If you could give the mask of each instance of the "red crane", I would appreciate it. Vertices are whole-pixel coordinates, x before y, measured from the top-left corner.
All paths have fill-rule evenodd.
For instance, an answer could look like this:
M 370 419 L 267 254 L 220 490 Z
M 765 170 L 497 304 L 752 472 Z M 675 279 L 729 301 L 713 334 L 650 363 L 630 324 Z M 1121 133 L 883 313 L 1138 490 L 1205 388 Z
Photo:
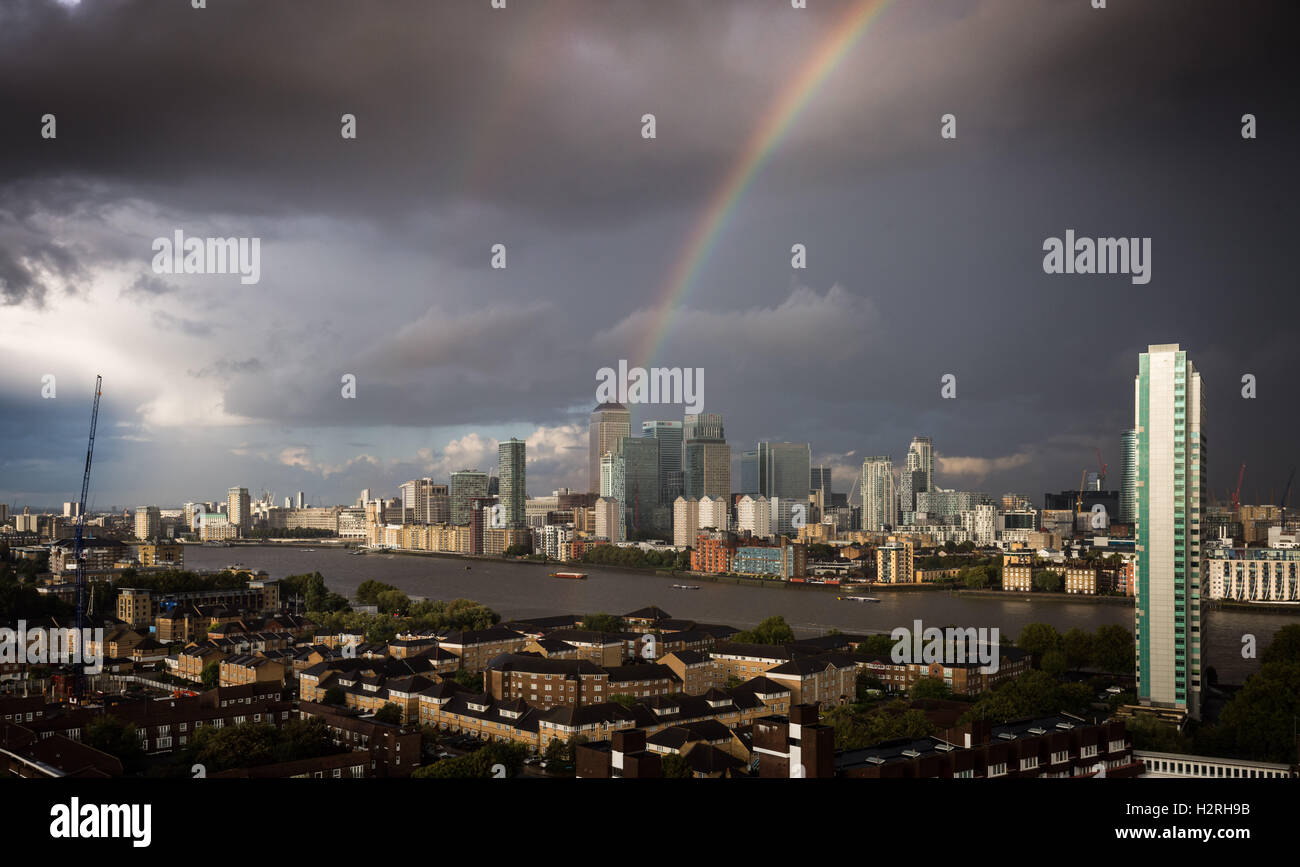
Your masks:
M 1095 450 L 1099 467 L 1099 490 L 1105 490 L 1105 482 L 1107 474 L 1108 466 L 1103 460 L 1099 448 Z
M 1240 469 L 1236 488 L 1232 494 L 1231 501 L 1234 511 L 1239 510 L 1240 506 L 1240 493 L 1246 466 L 1244 462 Z

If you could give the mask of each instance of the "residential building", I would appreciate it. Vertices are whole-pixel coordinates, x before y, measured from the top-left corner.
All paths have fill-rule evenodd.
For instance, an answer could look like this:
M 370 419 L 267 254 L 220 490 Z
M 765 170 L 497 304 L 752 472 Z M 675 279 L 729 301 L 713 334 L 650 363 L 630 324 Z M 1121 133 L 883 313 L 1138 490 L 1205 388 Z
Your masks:
M 1201 682 L 1201 508 L 1206 496 L 1205 408 L 1202 398 L 1202 378 L 1178 344 L 1151 345 L 1139 358 L 1139 371 L 1135 380 L 1135 420 L 1137 459 L 1137 598 L 1135 616 L 1138 700 L 1145 706 L 1182 710 L 1194 719 L 1199 718 Z

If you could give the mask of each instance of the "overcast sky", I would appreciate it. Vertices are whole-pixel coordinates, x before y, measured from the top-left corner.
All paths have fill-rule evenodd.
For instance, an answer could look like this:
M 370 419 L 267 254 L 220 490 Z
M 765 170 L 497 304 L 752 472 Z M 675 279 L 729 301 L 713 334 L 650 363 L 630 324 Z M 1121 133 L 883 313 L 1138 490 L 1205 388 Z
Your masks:
M 487 1 L 213 0 L 201 11 L 180 0 L 4 0 L 0 23 L 0 500 L 22 507 L 72 500 L 79 486 L 95 374 L 105 377 L 91 495 L 96 508 L 220 498 L 231 484 L 332 504 L 468 466 L 495 470 L 497 439 L 528 439 L 530 494 L 587 485 L 587 426 L 599 369 L 639 354 L 691 232 L 783 92 L 857 3 L 815 0 L 796 12 L 786 0 L 513 0 L 497 11 Z M 734 456 L 761 439 L 807 441 L 843 492 L 866 454 L 902 456 L 916 433 L 934 438 L 941 486 L 1033 495 L 1074 487 L 1100 447 L 1118 485 L 1121 431 L 1132 426 L 1136 356 L 1151 343 L 1180 342 L 1206 377 L 1211 483 L 1221 500 L 1246 462 L 1245 501 L 1278 497 L 1296 457 L 1297 188 L 1293 2 L 1112 0 L 1100 11 L 1086 0 L 894 0 L 816 89 L 741 198 L 674 314 L 653 364 L 705 369 L 704 411 L 723 413 Z M 1072 227 L 1081 235 L 1151 237 L 1151 280 L 1044 274 L 1042 242 Z M 152 240 L 185 235 L 261 238 L 261 278 L 154 274 Z M 632 419 L 681 418 L 681 406 L 634 407 Z M 807 244 L 808 268 L 791 269 L 791 244 Z M 957 139 L 940 138 L 940 115 L 957 115 Z M 1241 116 L 1258 116 L 1258 139 L 1241 139 Z M 507 245 L 508 268 L 489 268 L 495 243 Z M 940 378 L 956 375 L 957 399 L 940 399 Z M 341 114 L 357 116 L 356 140 L 340 136 Z M 657 139 L 640 137 L 644 113 L 657 115 Z M 357 376 L 357 399 L 340 396 L 343 374 Z M 1258 398 L 1240 397 L 1245 373 L 1257 377 Z M 42 375 L 56 375 L 57 397 L 42 399 Z M 41 137 L 43 115 L 55 114 L 57 138 Z

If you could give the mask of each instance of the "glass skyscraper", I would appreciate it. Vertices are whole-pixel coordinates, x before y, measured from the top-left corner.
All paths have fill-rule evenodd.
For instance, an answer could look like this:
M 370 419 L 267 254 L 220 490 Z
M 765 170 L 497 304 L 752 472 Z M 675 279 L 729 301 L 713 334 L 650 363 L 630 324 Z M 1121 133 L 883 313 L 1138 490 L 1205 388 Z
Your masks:
M 670 505 L 681 493 L 681 481 L 684 422 L 674 421 L 643 421 L 642 426 L 642 436 L 657 439 L 659 443 L 659 504 Z
M 725 439 L 722 414 L 711 413 L 702 415 L 686 414 L 684 424 L 685 454 L 683 487 L 686 498 L 719 497 L 729 501 L 731 493 L 731 451 Z
M 630 413 L 625 405 L 614 403 L 603 403 L 596 407 L 591 414 L 589 432 L 589 490 L 594 493 L 599 492 L 600 476 L 600 461 L 605 452 L 617 453 L 621 441 L 630 435 Z
M 807 443 L 773 442 L 759 442 L 758 447 L 758 457 L 759 493 L 771 499 L 779 499 L 799 503 L 806 503 L 809 495 L 811 466 L 810 447 Z
M 513 437 L 508 441 L 499 443 L 499 501 L 502 506 L 504 527 L 514 529 L 526 527 L 526 442 Z
M 1153 345 L 1139 356 L 1139 370 L 1135 382 L 1135 402 L 1137 594 L 1135 620 L 1138 698 L 1143 705 L 1184 710 L 1193 718 L 1199 718 L 1201 678 L 1200 553 L 1201 508 L 1206 494 L 1205 411 L 1201 376 L 1177 344 Z

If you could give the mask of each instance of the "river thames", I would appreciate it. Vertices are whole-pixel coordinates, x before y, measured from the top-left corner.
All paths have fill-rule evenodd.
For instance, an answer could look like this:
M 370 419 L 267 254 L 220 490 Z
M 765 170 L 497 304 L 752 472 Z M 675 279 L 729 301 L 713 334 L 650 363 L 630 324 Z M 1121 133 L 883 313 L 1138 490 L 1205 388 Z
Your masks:
M 351 597 L 362 582 L 371 578 L 393 585 L 413 597 L 448 600 L 463 597 L 485 604 L 508 619 L 571 613 L 623 613 L 655 604 L 674 617 L 749 628 L 769 616 L 780 613 L 800 636 L 821 634 L 833 628 L 848 632 L 886 632 L 919 619 L 925 626 L 996 627 L 1013 639 L 1027 623 L 1045 622 L 1062 632 L 1074 627 L 1092 631 L 1104 624 L 1120 624 L 1133 631 L 1133 606 L 1126 604 L 1027 599 L 1022 593 L 1004 599 L 929 591 L 874 591 L 880 603 L 837 601 L 835 590 L 797 585 L 759 586 L 719 583 L 683 576 L 675 578 L 592 566 L 545 564 L 375 553 L 358 556 L 343 550 L 275 545 L 212 548 L 190 545 L 184 550 L 187 569 L 214 570 L 236 563 L 278 577 L 319 570 L 331 590 Z M 1243 635 L 1254 634 L 1261 652 L 1278 629 L 1300 618 L 1285 613 L 1231 609 L 1205 612 L 1206 664 L 1216 666 L 1221 682 L 1238 683 L 1258 668 L 1258 660 L 1241 658 Z M 580 570 L 590 576 L 586 581 L 552 579 L 548 574 L 558 568 Z M 673 583 L 699 585 L 697 590 L 674 590 Z

